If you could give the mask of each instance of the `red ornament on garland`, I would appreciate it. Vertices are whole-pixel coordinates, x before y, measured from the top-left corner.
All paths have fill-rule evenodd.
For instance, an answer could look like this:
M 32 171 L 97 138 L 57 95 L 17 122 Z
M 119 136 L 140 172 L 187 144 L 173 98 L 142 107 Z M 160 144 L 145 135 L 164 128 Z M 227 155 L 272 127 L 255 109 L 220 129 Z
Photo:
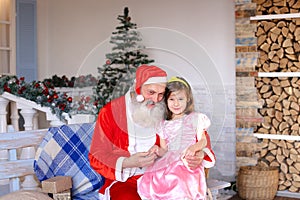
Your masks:
M 111 63 L 110 59 L 109 61 L 108 59 L 106 62 L 107 65 L 110 65 Z
M 68 97 L 67 100 L 67 101 L 71 103 L 72 101 L 72 97 Z

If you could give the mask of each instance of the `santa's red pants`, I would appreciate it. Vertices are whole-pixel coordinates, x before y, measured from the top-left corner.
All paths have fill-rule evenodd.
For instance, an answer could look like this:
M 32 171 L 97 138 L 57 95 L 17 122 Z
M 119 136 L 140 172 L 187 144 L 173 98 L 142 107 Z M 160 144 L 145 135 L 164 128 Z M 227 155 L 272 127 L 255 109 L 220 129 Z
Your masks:
M 130 178 L 125 182 L 117 182 L 112 185 L 110 189 L 110 199 L 113 200 L 141 200 L 141 199 L 137 192 L 137 179 L 142 175 L 137 175 L 139 176 L 134 176 Z M 112 181 L 111 180 L 107 180 L 104 185 L 99 192 L 104 193 L 106 187 L 110 185 Z

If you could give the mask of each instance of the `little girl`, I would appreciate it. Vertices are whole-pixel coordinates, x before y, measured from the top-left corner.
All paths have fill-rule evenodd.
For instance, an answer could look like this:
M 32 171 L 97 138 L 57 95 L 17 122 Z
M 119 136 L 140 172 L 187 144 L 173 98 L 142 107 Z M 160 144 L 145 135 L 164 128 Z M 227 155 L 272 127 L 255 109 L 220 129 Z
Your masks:
M 209 168 L 213 166 L 215 162 L 215 157 L 210 145 L 210 139 L 206 131 L 210 125 L 210 121 L 206 115 L 194 112 L 194 106 L 193 97 L 190 85 L 183 78 L 177 77 L 172 77 L 168 82 L 165 95 L 165 100 L 167 105 L 166 116 L 166 120 L 162 122 L 161 126 L 159 127 L 158 134 L 160 138 L 160 147 L 154 145 L 149 151 L 158 155 L 159 159 L 151 166 L 147 168 L 143 176 L 138 179 L 138 192 L 142 199 L 168 200 L 179 199 L 185 199 L 202 200 L 206 199 L 206 192 L 207 188 L 204 168 Z M 194 156 L 196 153 L 203 158 L 202 164 L 195 169 L 190 169 L 187 164 L 185 157 Z

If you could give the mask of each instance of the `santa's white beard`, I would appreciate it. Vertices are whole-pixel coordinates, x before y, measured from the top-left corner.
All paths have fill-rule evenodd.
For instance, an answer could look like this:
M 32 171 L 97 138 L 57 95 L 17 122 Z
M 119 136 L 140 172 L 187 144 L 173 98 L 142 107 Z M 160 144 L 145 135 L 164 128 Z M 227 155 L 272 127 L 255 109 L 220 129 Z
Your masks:
M 163 101 L 156 103 L 151 100 L 146 100 L 143 102 L 133 102 L 133 104 L 132 117 L 134 122 L 143 127 L 156 127 L 164 118 L 165 109 L 165 105 Z M 155 104 L 150 108 L 146 106 L 150 104 Z

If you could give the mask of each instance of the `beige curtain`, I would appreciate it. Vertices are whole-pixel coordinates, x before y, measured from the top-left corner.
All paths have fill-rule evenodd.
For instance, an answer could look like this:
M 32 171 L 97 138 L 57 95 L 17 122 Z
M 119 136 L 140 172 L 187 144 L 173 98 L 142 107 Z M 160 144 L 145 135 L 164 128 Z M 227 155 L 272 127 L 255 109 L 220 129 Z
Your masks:
M 10 40 L 9 35 L 10 37 L 10 32 L 11 18 L 10 20 L 11 13 L 10 15 L 11 9 L 11 0 L 0 0 L 0 74 L 2 74 L 9 73 L 10 53 L 10 51 L 11 47 L 9 42 Z

